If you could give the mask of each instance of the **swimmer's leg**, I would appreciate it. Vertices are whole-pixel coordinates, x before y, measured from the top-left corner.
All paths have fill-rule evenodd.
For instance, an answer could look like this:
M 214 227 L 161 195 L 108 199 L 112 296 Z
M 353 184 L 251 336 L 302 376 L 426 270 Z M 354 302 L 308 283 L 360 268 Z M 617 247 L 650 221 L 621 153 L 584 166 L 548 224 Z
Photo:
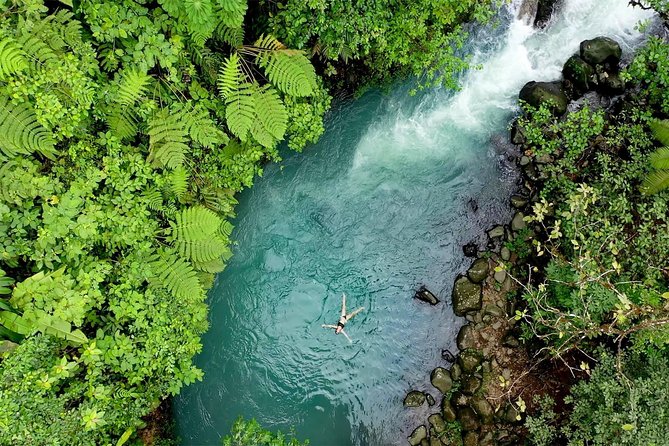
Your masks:
M 341 317 L 345 317 L 346 315 L 346 298 L 345 293 L 342 293 L 342 304 Z
M 324 328 L 332 329 L 336 329 L 337 327 L 336 325 L 324 324 L 321 326 Z
M 348 339 L 349 343 L 352 343 L 352 341 L 350 337 L 348 335 L 343 329 L 341 332 L 343 334 L 344 334 L 347 339 Z
M 364 307 L 360 307 L 351 313 L 345 316 L 347 321 L 354 317 L 355 315 L 364 310 Z

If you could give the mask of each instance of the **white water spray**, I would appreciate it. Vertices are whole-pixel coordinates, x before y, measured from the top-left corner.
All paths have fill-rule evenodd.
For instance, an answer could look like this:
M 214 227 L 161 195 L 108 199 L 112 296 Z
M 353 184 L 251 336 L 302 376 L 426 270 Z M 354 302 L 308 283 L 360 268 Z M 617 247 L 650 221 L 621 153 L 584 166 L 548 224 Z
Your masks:
M 562 66 L 571 55 L 577 52 L 581 41 L 603 35 L 611 37 L 620 43 L 627 54 L 641 43 L 643 36 L 637 29 L 639 22 L 654 17 L 652 12 L 630 7 L 627 0 L 565 0 L 561 8 L 545 30 L 536 30 L 523 19 L 516 17 L 521 1 L 514 1 L 506 12 L 514 17 L 502 36 L 493 35 L 496 31 L 488 30 L 473 39 L 473 46 L 483 47 L 481 40 L 495 40 L 486 51 L 474 50 L 472 65 L 480 65 L 482 69 L 469 71 L 461 81 L 461 90 L 450 97 L 448 92 L 442 91 L 427 97 L 413 110 L 408 113 L 401 110 L 382 121 L 375 123 L 361 139 L 357 147 L 353 163 L 352 176 L 368 175 L 370 169 L 379 168 L 400 170 L 417 161 L 461 156 L 470 147 L 472 139 L 482 144 L 493 132 L 500 131 L 517 107 L 517 94 L 527 81 L 548 81 L 560 79 Z

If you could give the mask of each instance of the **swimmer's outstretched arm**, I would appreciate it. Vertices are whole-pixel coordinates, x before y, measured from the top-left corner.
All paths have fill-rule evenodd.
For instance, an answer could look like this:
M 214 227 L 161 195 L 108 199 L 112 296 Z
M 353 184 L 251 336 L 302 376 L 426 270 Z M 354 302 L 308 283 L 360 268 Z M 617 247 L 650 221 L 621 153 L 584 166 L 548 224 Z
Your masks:
M 342 293 L 342 304 L 341 317 L 345 317 L 346 315 L 346 298 L 345 293 Z
M 336 329 L 337 327 L 336 325 L 324 324 L 321 326 L 324 328 L 332 329 Z
M 364 310 L 364 307 L 360 307 L 351 313 L 345 316 L 347 321 L 354 317 L 355 315 Z
M 347 339 L 348 339 L 349 343 L 352 343 L 352 341 L 350 337 L 348 335 L 344 330 L 341 330 L 341 333 L 344 334 Z

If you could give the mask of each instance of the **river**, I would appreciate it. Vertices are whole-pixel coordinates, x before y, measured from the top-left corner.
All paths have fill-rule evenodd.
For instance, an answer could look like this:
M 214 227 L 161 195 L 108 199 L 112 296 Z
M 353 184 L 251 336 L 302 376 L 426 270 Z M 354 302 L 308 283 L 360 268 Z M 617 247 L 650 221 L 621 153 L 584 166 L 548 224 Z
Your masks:
M 294 430 L 299 439 L 309 438 L 313 446 L 405 445 L 407 434 L 429 411 L 402 408 L 402 398 L 411 387 L 431 392 L 439 403 L 437 391 L 429 385 L 429 370 L 444 363 L 439 354 L 444 347 L 455 351 L 455 336 L 463 321 L 450 310 L 450 294 L 454 278 L 468 267 L 460 246 L 475 238 L 481 244 L 484 230 L 511 217 L 508 201 L 517 181 L 507 140 L 507 125 L 517 110 L 517 93 L 526 81 L 558 79 L 562 65 L 583 40 L 603 34 L 617 39 L 628 56 L 641 39 L 634 25 L 649 13 L 627 7 L 627 0 L 566 0 L 551 26 L 540 32 L 515 17 L 516 3 L 501 12 L 500 24 L 473 31 L 468 49 L 479 69 L 463 74 L 459 93 L 435 89 L 410 97 L 411 82 L 400 83 L 388 92 L 371 91 L 357 100 L 336 104 L 326 121 L 326 134 L 303 154 L 285 153 L 283 162 L 267 166 L 263 177 L 240 196 L 233 238 L 237 243 L 228 268 L 219 275 L 209 297 L 211 327 L 203 339 L 204 350 L 195 360 L 205 373 L 204 381 L 187 387 L 174 401 L 175 418 L 182 445 L 217 445 L 239 415 L 255 418 L 269 429 Z M 366 309 L 346 325 L 353 343 L 320 326 L 337 322 L 343 292 L 350 310 L 361 305 Z M 425 285 L 443 301 L 435 307 L 411 299 L 418 286 Z

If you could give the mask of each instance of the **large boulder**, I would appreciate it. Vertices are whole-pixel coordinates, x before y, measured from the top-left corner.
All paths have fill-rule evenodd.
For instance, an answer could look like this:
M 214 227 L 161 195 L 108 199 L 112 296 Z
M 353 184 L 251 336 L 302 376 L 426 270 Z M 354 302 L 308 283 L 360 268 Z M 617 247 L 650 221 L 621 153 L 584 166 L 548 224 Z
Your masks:
M 565 93 L 562 91 L 561 82 L 540 82 L 530 81 L 521 90 L 519 94 L 519 99 L 535 107 L 539 107 L 545 104 L 557 115 L 562 115 L 566 112 L 569 100 Z
M 466 349 L 459 353 L 458 362 L 461 368 L 464 373 L 471 373 L 475 371 L 480 364 L 483 358 L 481 352 L 473 349 Z
M 437 434 L 440 434 L 446 430 L 446 424 L 441 414 L 437 413 L 433 414 L 428 417 L 428 421 L 434 430 Z
M 455 410 L 450 402 L 447 398 L 443 398 L 441 403 L 442 415 L 445 420 L 449 422 L 452 422 L 456 420 L 457 415 Z
M 473 395 L 481 388 L 482 382 L 479 378 L 473 375 L 469 375 L 461 380 L 461 390 L 464 394 L 469 396 Z
M 432 385 L 439 390 L 443 394 L 445 394 L 451 390 L 453 383 L 449 371 L 441 367 L 436 367 L 432 372 L 430 377 Z
M 580 47 L 580 57 L 586 62 L 593 65 L 608 63 L 612 65 L 617 65 L 619 62 L 622 54 L 622 50 L 619 44 L 613 39 L 606 37 L 598 37 L 593 39 L 581 42 Z
M 413 446 L 418 446 L 421 442 L 423 440 L 427 438 L 427 431 L 426 426 L 422 425 L 417 427 L 408 438 L 408 442 Z
M 564 65 L 562 71 L 564 78 L 570 82 L 574 96 L 581 96 L 592 88 L 593 78 L 595 71 L 593 67 L 582 59 L 579 55 L 572 55 Z
M 494 411 L 491 405 L 483 396 L 478 396 L 471 399 L 471 406 L 474 410 L 479 416 L 483 424 L 492 424 L 493 420 Z
M 472 264 L 467 272 L 467 275 L 472 282 L 476 283 L 480 283 L 484 281 L 488 275 L 489 271 L 489 266 L 487 258 L 479 258 Z
M 463 407 L 457 411 L 458 420 L 460 423 L 463 430 L 468 431 L 473 431 L 478 430 L 480 426 L 480 422 L 476 414 L 472 408 L 468 407 Z
M 543 28 L 550 20 L 556 6 L 557 6 L 558 0 L 540 0 L 537 2 L 536 13 L 534 22 L 534 26 L 538 28 Z
M 459 316 L 464 316 L 467 312 L 480 310 L 482 306 L 482 285 L 474 283 L 465 276 L 461 276 L 456 279 L 454 285 L 452 295 L 453 308 L 456 315 Z
M 476 345 L 476 331 L 471 323 L 466 325 L 462 326 L 458 333 L 457 338 L 457 345 L 458 349 L 463 350 L 477 346 Z

